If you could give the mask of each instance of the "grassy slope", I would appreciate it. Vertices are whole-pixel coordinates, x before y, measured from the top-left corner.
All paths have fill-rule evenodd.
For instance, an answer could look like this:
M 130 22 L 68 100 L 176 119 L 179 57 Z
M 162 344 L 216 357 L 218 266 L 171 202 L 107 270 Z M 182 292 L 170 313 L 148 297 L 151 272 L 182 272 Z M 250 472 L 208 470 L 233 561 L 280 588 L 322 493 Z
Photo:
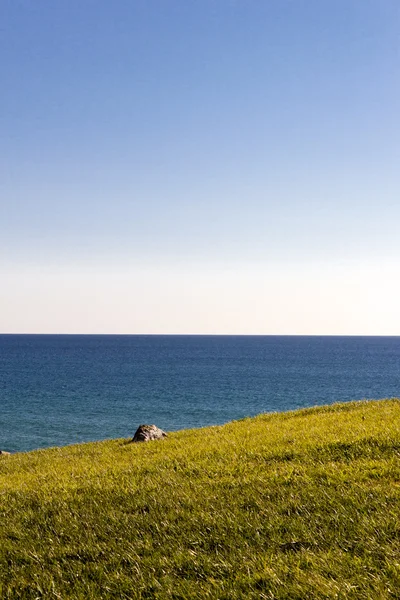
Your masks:
M 173 433 L 165 441 L 134 445 L 118 440 L 34 452 L 0 458 L 0 598 L 217 598 L 221 599 L 244 598 L 360 598 L 365 599 L 400 598 L 400 403 L 397 399 L 375 402 L 364 402 L 261 416 L 218 427 Z

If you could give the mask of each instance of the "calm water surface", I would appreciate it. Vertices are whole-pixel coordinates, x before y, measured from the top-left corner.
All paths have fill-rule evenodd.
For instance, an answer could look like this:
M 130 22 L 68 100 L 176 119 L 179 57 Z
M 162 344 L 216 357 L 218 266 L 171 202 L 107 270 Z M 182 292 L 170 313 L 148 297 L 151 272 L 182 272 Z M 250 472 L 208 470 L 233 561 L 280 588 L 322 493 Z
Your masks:
M 400 396 L 400 337 L 218 336 L 0 335 L 0 449 L 14 452 L 100 439 L 131 436 L 138 425 L 143 422 L 154 423 L 166 430 L 173 430 L 217 424 L 267 411 L 279 411 L 356 399 Z

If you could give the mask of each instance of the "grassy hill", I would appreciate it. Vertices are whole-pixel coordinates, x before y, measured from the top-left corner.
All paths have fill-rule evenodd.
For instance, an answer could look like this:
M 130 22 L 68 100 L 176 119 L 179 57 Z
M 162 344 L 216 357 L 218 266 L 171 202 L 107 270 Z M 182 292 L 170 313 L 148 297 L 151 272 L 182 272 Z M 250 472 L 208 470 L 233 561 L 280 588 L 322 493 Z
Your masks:
M 176 432 L 163 441 L 129 445 L 126 440 L 99 442 L 0 457 L 0 598 L 149 599 L 234 599 L 238 598 L 271 599 L 367 599 L 400 598 L 400 400 L 388 400 L 344 404 L 280 414 L 267 414 L 217 427 Z

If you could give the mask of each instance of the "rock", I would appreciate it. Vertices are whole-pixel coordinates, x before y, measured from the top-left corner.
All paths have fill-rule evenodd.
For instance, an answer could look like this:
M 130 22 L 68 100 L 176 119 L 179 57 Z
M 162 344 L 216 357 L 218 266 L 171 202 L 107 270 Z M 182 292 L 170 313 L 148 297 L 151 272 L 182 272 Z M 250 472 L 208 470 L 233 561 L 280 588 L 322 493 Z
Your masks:
M 0 456 L 9 456 L 10 454 L 11 453 L 3 450 L 0 450 Z
M 162 439 L 168 436 L 166 433 L 155 425 L 148 425 L 144 424 L 139 426 L 133 437 L 131 441 L 134 442 L 145 442 L 153 440 Z

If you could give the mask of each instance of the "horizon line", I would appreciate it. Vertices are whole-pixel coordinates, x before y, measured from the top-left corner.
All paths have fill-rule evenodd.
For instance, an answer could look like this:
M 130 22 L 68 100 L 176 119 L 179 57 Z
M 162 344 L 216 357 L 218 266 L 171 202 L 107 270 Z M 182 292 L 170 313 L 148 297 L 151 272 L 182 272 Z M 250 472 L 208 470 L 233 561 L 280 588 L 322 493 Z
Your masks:
M 114 333 L 107 333 L 93 332 L 89 333 L 79 332 L 70 333 L 64 332 L 0 332 L 0 336 L 101 336 L 150 337 L 205 337 L 400 337 L 400 334 L 381 334 L 339 333 L 335 334 L 329 333 L 296 333 L 290 334 L 284 333 Z

